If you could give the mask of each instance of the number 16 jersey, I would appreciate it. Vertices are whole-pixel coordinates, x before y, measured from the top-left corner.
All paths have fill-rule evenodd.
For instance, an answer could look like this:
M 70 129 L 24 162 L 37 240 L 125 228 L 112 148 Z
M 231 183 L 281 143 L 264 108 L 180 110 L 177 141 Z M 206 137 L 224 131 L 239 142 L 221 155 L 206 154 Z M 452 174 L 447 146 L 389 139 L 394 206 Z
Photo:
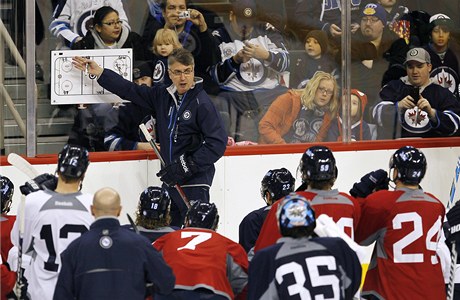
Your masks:
M 90 206 L 92 202 L 92 195 L 79 193 L 62 194 L 51 191 L 39 191 L 27 195 L 25 202 L 24 219 L 23 252 L 32 256 L 31 265 L 26 268 L 25 276 L 29 282 L 28 292 L 32 299 L 39 299 L 43 300 L 52 299 L 61 266 L 61 254 L 71 242 L 87 231 L 94 219 L 90 212 Z M 20 216 L 18 215 L 11 234 L 12 244 L 19 246 L 19 232 Z
M 419 189 L 398 188 L 394 191 L 379 191 L 372 194 L 362 201 L 362 213 L 360 222 L 356 231 L 356 241 L 363 245 L 369 245 L 376 242 L 361 296 L 365 298 L 371 295 L 381 299 L 445 299 L 445 285 L 440 262 L 436 254 L 437 245 L 440 237 L 445 211 L 444 205 L 434 196 Z

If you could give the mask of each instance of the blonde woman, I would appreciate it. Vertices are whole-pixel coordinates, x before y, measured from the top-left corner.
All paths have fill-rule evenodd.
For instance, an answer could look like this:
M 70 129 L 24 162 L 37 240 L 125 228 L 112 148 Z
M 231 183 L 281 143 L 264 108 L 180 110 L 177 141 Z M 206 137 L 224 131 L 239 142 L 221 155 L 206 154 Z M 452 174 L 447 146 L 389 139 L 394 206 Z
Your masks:
M 260 134 L 259 143 L 264 144 L 305 143 L 310 142 L 319 142 L 324 140 L 330 125 L 331 116 L 335 116 L 339 105 L 337 81 L 332 74 L 320 71 L 317 71 L 314 75 L 308 82 L 304 89 L 293 89 L 275 99 L 262 119 L 259 123 L 259 132 Z
M 172 84 L 167 71 L 167 61 L 168 57 L 175 49 L 182 48 L 182 46 L 179 40 L 176 32 L 170 29 L 159 29 L 156 34 L 153 40 L 152 45 L 152 51 L 154 55 L 153 61 L 154 69 L 153 78 L 154 84 L 162 83 L 168 85 Z

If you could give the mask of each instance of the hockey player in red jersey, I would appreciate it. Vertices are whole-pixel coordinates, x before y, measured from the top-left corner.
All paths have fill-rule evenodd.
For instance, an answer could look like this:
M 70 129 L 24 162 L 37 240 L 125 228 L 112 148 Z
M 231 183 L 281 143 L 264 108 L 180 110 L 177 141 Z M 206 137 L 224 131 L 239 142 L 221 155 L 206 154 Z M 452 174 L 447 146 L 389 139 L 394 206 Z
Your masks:
M 383 190 L 372 193 L 362 201 L 362 216 L 356 232 L 356 241 L 363 245 L 369 245 L 376 242 L 361 295 L 365 299 L 446 299 L 444 280 L 439 259 L 436 253 L 441 233 L 441 229 L 445 213 L 444 205 L 433 195 L 423 191 L 419 184 L 425 175 L 427 164 L 424 154 L 415 148 L 408 145 L 397 150 L 392 156 L 389 163 L 391 180 L 395 185 L 394 191 Z
M 16 278 L 16 273 L 11 271 L 7 263 L 8 252 L 12 247 L 10 236 L 11 230 L 17 217 L 7 214 L 10 210 L 12 199 L 14 192 L 14 185 L 8 177 L 4 176 L 0 176 L 0 185 L 1 207 L 0 227 L 1 239 L 0 243 L 1 255 L 1 296 L 0 300 L 8 299 L 5 296 L 12 291 Z
M 348 235 L 353 239 L 356 228 L 360 218 L 361 212 L 360 206 L 357 200 L 349 195 L 332 188 L 337 177 L 338 172 L 335 159 L 331 150 L 324 146 L 312 146 L 306 150 L 302 157 L 299 165 L 299 169 L 302 179 L 302 185 L 297 189 L 297 193 L 309 200 L 317 215 L 325 214 L 332 218 L 335 223 Z M 281 236 L 276 221 L 276 212 L 280 204 L 281 199 L 273 204 L 260 232 L 259 237 L 256 242 L 254 252 L 276 243 Z
M 165 298 L 155 296 L 155 300 L 162 299 L 230 299 L 234 299 L 245 294 L 247 282 L 248 262 L 246 253 L 241 245 L 215 232 L 219 218 L 216 206 L 205 202 L 195 202 L 187 213 L 185 220 L 185 228 L 165 235 L 156 240 L 153 245 L 158 251 L 162 252 L 164 258 L 168 265 L 172 268 L 176 278 L 175 290 L 172 294 Z
M 296 193 L 291 193 L 283 199 L 277 212 L 277 222 L 283 238 L 276 244 L 265 248 L 257 252 L 250 265 L 249 272 L 249 285 L 248 299 L 252 300 L 265 299 L 352 299 L 359 287 L 361 279 L 361 266 L 355 252 L 349 247 L 345 241 L 337 237 L 312 237 L 316 224 L 315 213 L 308 200 Z

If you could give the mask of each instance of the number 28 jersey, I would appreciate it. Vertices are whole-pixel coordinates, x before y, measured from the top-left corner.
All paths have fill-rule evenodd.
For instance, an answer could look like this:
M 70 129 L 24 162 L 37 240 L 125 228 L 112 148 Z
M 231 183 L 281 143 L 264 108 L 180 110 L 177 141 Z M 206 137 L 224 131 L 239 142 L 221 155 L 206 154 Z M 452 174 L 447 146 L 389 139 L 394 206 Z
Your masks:
M 79 192 L 68 194 L 62 194 L 51 191 L 39 191 L 27 195 L 25 202 L 24 218 L 23 253 L 27 253 L 33 257 L 31 264 L 26 270 L 25 275 L 28 281 L 29 285 L 28 291 L 31 295 L 31 299 L 39 299 L 43 300 L 52 299 L 61 266 L 61 254 L 73 240 L 79 237 L 88 230 L 94 219 L 90 212 L 90 206 L 92 202 L 92 195 Z M 14 225 L 11 236 L 12 241 L 15 246 L 19 246 L 19 232 L 20 216 L 18 216 Z
M 175 289 L 192 290 L 200 288 L 205 288 L 211 290 L 216 294 L 223 296 L 229 299 L 235 299 L 234 291 L 237 294 L 243 291 L 247 283 L 248 262 L 246 252 L 242 246 L 210 229 L 188 227 L 165 235 L 156 240 L 153 245 L 157 250 L 161 252 L 166 262 L 172 269 L 176 277 Z
M 394 191 L 379 191 L 372 194 L 362 201 L 362 212 L 361 219 L 356 232 L 356 241 L 363 245 L 370 245 L 372 242 L 376 242 L 361 296 L 371 295 L 376 296 L 380 299 L 446 299 L 444 280 L 439 260 L 436 254 L 437 245 L 440 238 L 442 225 L 445 213 L 445 207 L 436 197 L 419 189 L 415 190 L 401 188 Z

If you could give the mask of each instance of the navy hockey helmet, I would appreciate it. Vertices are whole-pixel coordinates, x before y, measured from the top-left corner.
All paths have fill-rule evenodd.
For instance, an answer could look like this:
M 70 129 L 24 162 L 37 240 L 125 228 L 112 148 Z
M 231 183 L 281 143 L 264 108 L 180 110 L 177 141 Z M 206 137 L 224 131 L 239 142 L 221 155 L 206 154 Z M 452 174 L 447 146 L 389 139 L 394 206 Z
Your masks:
M 213 229 L 217 228 L 218 220 L 219 222 L 219 217 L 216 205 L 214 203 L 210 203 L 197 201 L 193 203 L 186 216 L 186 223 L 188 227 L 197 227 L 202 228 Z
M 154 186 L 150 186 L 143 191 L 140 196 L 139 214 L 144 217 L 151 219 L 158 220 L 165 217 L 171 200 L 169 195 L 167 191 L 163 190 L 159 187 Z
M 294 191 L 295 184 L 295 180 L 291 173 L 285 167 L 280 169 L 274 169 L 267 172 L 262 180 L 260 190 L 262 198 L 265 199 L 267 191 L 269 193 L 272 201 L 275 201 L 285 196 Z
M 4 176 L 0 176 L 0 184 L 1 204 L 1 213 L 8 213 L 10 210 L 12 199 L 14 192 L 14 185 L 8 177 Z
M 315 213 L 308 200 L 304 197 L 296 193 L 291 193 L 285 197 L 278 209 L 278 223 L 280 231 L 283 236 L 291 236 L 294 231 L 300 229 L 304 229 L 306 233 L 311 234 L 316 226 L 316 222 Z
M 86 171 L 89 164 L 89 153 L 87 149 L 81 146 L 75 145 L 71 145 L 67 144 L 61 151 L 58 156 L 58 166 L 57 171 L 64 176 L 69 178 L 73 178 L 77 179 L 84 175 Z
M 336 179 L 338 171 L 336 166 L 336 162 L 333 154 L 331 150 L 324 146 L 312 146 L 306 150 L 301 159 L 300 163 L 299 168 L 302 174 L 302 181 L 324 181 L 334 179 Z
M 397 150 L 390 159 L 389 164 L 390 170 L 394 168 L 398 170 L 397 178 L 404 183 L 411 184 L 419 184 L 423 178 L 425 174 L 427 165 L 426 159 L 423 153 L 419 150 L 411 146 L 404 146 Z

